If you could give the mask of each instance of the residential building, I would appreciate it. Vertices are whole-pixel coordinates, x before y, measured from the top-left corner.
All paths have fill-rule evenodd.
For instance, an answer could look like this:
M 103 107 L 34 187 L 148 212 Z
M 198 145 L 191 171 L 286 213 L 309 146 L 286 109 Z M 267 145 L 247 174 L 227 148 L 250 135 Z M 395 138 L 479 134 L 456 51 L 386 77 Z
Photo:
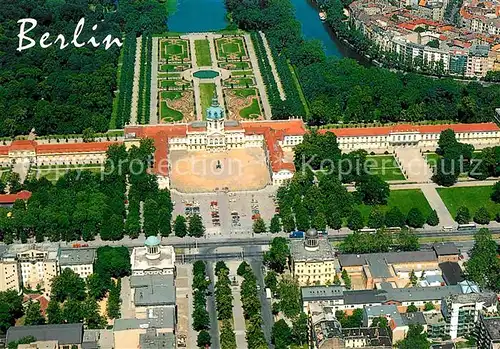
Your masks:
M 449 333 L 449 324 L 445 320 L 441 312 L 442 311 L 434 311 L 430 312 L 426 312 L 423 314 L 426 322 L 427 334 L 429 338 L 441 338 Z
M 445 263 L 440 263 L 439 266 L 442 272 L 442 276 L 447 285 L 456 285 L 464 281 L 463 272 L 459 264 L 455 262 L 443 262 Z
M 305 240 L 299 240 L 291 241 L 290 246 L 290 250 L 292 266 L 292 270 L 294 275 L 302 286 L 315 284 L 318 285 L 324 285 L 327 283 L 333 283 L 336 272 L 335 261 L 336 259 L 330 242 L 326 239 L 321 238 L 316 230 L 311 228 L 305 234 Z
M 458 262 L 460 253 L 458 249 L 454 243 L 452 242 L 443 242 L 439 243 L 436 243 L 432 245 L 432 247 L 436 254 L 439 263 L 448 262 Z
M 401 315 L 395 305 L 381 305 L 377 306 L 370 306 L 364 307 L 363 312 L 363 327 L 371 327 L 373 319 L 381 317 L 387 318 L 388 322 L 392 320 L 397 323 L 402 323 Z
M 114 325 L 113 331 L 115 348 L 144 348 L 143 346 L 139 346 L 141 342 L 150 346 L 147 347 L 153 349 L 155 343 L 165 343 L 167 348 L 175 348 L 175 339 L 171 337 L 175 336 L 176 318 L 175 309 L 172 307 L 161 307 L 152 309 L 147 312 L 147 318 L 141 319 L 116 319 Z
M 137 318 L 144 318 L 148 309 L 159 307 L 175 307 L 176 292 L 174 282 L 174 277 L 171 273 L 166 275 L 148 275 L 140 276 L 134 275 L 130 277 L 130 282 L 131 294 L 130 298 L 134 304 Z
M 20 266 L 16 260 L 16 256 L 8 253 L 8 246 L 2 245 L 0 248 L 0 291 L 4 291 L 13 290 L 17 292 L 21 290 L 22 282 Z
M 93 264 L 95 260 L 95 249 L 75 248 L 72 249 L 60 249 L 58 259 L 61 272 L 67 268 L 71 269 L 81 277 L 85 279 L 85 278 L 93 273 Z
M 478 349 L 500 349 L 500 317 L 487 317 L 480 313 L 478 324 L 478 329 L 476 333 L 477 345 Z
M 162 246 L 159 239 L 155 236 L 150 236 L 146 239 L 144 247 L 134 247 L 131 256 L 131 265 L 132 275 L 175 275 L 175 254 L 173 246 Z
M 76 324 L 60 324 L 48 325 L 26 326 L 20 326 L 10 327 L 7 331 L 7 343 L 15 341 L 28 336 L 32 336 L 40 342 L 44 342 L 51 341 L 50 345 L 54 344 L 53 342 L 57 343 L 56 349 L 71 349 L 75 348 L 80 349 L 82 348 L 84 328 L 82 323 L 78 323 Z M 41 347 L 45 349 L 47 347 Z
M 497 311 L 498 299 L 496 294 L 492 292 L 483 292 L 479 293 L 455 294 L 444 297 L 441 308 L 446 322 L 450 324 L 449 336 L 453 339 L 468 335 L 473 332 L 474 329 L 481 313 L 496 313 Z
M 58 341 L 37 341 L 27 344 L 19 344 L 16 349 L 58 349 L 59 345 Z

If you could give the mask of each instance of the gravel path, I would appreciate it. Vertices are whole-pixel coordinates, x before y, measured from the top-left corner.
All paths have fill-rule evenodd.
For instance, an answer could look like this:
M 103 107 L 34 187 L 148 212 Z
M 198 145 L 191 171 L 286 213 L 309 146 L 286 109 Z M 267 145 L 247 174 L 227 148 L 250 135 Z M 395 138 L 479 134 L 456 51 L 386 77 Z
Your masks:
M 267 39 L 262 31 L 258 31 L 263 41 L 265 50 L 271 67 L 272 72 L 274 76 L 280 96 L 281 99 L 284 100 L 286 99 L 286 95 L 284 91 L 283 86 L 278 73 L 276 67 Z
M 159 39 L 158 37 L 152 37 L 152 57 L 151 85 L 150 108 L 150 124 L 154 125 L 159 123 L 158 108 L 158 82 L 157 78 L 159 66 L 158 68 L 158 57 L 159 53 L 158 49 Z
M 138 124 L 137 117 L 138 108 L 139 88 L 139 83 L 141 63 L 142 38 L 142 37 L 143 36 L 136 38 L 136 53 L 134 69 L 134 73 L 133 90 L 132 95 L 131 106 L 130 125 L 134 125 Z

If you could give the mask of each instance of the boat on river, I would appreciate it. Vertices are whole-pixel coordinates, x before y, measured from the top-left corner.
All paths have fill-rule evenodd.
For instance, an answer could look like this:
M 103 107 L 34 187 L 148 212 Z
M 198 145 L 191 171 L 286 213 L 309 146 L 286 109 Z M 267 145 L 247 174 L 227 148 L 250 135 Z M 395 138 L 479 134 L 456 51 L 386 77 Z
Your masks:
M 319 11 L 319 16 L 320 20 L 324 22 L 326 20 L 327 16 L 326 12 L 321 11 L 320 13 Z

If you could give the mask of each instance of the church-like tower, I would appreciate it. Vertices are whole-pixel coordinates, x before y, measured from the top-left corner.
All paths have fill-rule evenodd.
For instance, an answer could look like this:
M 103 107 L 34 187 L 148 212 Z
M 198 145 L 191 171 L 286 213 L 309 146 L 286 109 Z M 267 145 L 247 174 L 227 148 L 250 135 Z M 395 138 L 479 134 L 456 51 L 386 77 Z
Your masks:
M 224 124 L 225 118 L 223 109 L 220 106 L 216 94 L 213 95 L 211 106 L 207 110 L 207 118 L 206 116 L 207 123 L 207 149 L 215 151 L 220 151 L 226 149 L 225 135 L 224 130 Z

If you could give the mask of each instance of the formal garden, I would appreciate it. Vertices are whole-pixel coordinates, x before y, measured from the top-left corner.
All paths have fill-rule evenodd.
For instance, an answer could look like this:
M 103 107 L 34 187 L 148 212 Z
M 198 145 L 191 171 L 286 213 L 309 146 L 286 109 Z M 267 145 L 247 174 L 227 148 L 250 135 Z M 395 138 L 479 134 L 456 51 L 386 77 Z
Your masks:
M 232 119 L 250 119 L 254 120 L 263 118 L 257 90 L 254 88 L 244 88 L 240 89 L 224 89 L 226 107 L 228 111 L 228 117 Z
M 103 170 L 103 166 L 99 164 L 79 164 L 75 165 L 49 165 L 31 166 L 28 175 L 28 179 L 38 179 L 45 178 L 51 182 L 55 182 L 61 177 L 65 175 L 69 170 L 77 171 L 77 173 L 81 173 L 83 171 L 89 171 L 93 173 L 99 173 Z
M 159 44 L 160 54 L 160 61 L 173 62 L 190 62 L 191 59 L 190 54 L 189 41 L 178 38 L 166 38 L 160 40 Z
M 206 38 L 201 40 L 195 40 L 196 61 L 198 66 L 200 67 L 207 66 L 212 66 L 212 61 L 211 59 L 209 42 Z
M 244 60 L 248 59 L 247 48 L 246 50 L 244 39 L 241 37 L 224 37 L 215 39 L 216 51 L 218 60 L 222 61 L 239 60 Z
M 159 114 L 162 120 L 166 122 L 179 122 L 185 120 L 194 120 L 194 116 L 195 112 L 194 107 L 194 95 L 192 90 L 188 90 L 186 91 L 164 91 L 160 92 L 160 97 Z

